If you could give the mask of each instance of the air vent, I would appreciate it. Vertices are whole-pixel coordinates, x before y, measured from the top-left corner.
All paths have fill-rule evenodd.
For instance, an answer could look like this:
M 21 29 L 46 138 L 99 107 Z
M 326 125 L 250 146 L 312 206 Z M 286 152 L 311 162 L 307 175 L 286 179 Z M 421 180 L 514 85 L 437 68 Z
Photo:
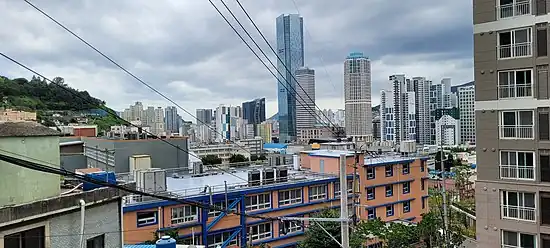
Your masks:
M 261 175 L 260 171 L 254 170 L 253 171 L 249 171 L 248 176 L 248 182 L 249 186 L 259 186 L 261 183 Z
M 263 174 L 263 184 L 273 184 L 275 181 L 275 170 L 270 168 L 266 169 L 264 169 Z

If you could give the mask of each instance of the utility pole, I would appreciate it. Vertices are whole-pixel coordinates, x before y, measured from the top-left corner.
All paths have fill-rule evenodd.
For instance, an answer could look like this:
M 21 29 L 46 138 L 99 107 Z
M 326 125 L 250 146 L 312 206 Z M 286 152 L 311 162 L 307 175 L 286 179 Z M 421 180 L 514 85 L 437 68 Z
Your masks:
M 443 143 L 441 139 L 441 154 L 440 159 L 442 174 L 442 197 L 443 205 L 442 203 L 443 211 L 444 231 L 443 230 L 444 238 L 444 247 L 448 247 L 448 222 L 447 201 L 446 180 L 446 171 L 445 166 L 444 159 Z
M 340 219 L 349 219 L 348 208 L 347 185 L 347 173 L 346 175 L 347 167 L 346 163 L 347 161 L 347 154 L 340 154 L 340 178 L 341 198 L 340 196 L 341 202 L 341 206 L 340 208 L 341 212 Z M 341 228 L 342 248 L 349 248 L 349 221 L 341 221 Z

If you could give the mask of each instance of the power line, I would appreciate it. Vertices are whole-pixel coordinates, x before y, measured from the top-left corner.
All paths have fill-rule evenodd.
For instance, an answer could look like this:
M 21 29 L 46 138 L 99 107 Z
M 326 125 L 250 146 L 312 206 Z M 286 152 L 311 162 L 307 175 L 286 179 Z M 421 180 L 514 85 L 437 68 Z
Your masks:
M 245 44 L 248 48 L 255 56 L 273 76 L 277 79 L 278 83 L 282 85 L 285 89 L 291 92 L 286 85 L 282 83 L 276 75 L 272 71 L 266 63 L 262 60 L 258 54 L 250 45 L 244 38 L 221 12 L 217 6 L 211 1 L 213 0 L 208 0 L 218 13 L 225 21 L 231 28 L 235 33 Z M 255 43 L 258 47 L 260 51 L 263 55 L 267 57 L 263 51 L 251 36 L 249 34 L 249 36 L 254 44 Z M 289 85 L 292 89 L 292 87 L 290 83 L 286 77 L 282 77 Z M 248 33 L 244 27 L 243 28 L 241 23 L 237 20 L 238 24 L 244 29 L 245 33 Z M 294 98 L 297 100 L 296 97 L 297 96 L 299 97 L 305 102 L 303 98 L 297 94 Z M 272 61 L 268 58 L 266 59 L 273 65 Z M 227 10 L 233 15 L 230 9 Z M 296 94 L 298 92 L 294 89 L 293 89 Z M 313 117 L 319 117 L 318 113 L 317 115 Z M 275 68 L 280 74 L 282 72 L 280 72 Z M 223 1 L 221 2 L 225 5 Z
M 165 139 L 163 139 L 148 131 L 144 130 L 140 127 L 130 122 L 125 120 L 119 116 L 111 112 L 111 110 L 101 105 L 96 105 L 92 102 L 85 98 L 77 94 L 60 84 L 51 80 L 27 66 L 16 60 L 8 56 L 1 52 L 0 51 L 0 56 L 1 56 L 9 60 L 23 68 L 43 78 L 47 81 L 57 86 L 76 97 L 84 101 L 87 101 L 93 105 L 99 108 L 105 110 L 109 114 L 115 118 L 129 125 L 137 128 L 143 132 L 150 135 L 155 138 L 179 150 L 184 152 L 189 155 L 199 159 L 202 159 L 198 156 L 193 154 L 177 145 L 175 145 Z M 210 165 L 244 181 L 249 181 L 216 165 Z
M 128 75 L 159 95 L 163 98 L 176 106 L 180 109 L 218 134 L 223 135 L 223 134 L 199 119 L 184 108 L 168 97 L 134 74 L 102 52 L 94 46 L 72 31 L 64 25 L 35 5 L 28 0 L 22 0 L 33 8 L 52 21 L 64 30 L 79 40 L 93 50 L 99 54 Z M 236 145 L 244 151 L 251 154 L 247 149 L 237 144 L 236 142 L 230 141 Z
M 260 34 L 262 38 L 277 58 L 280 63 L 284 66 L 286 70 L 296 82 L 298 81 L 295 77 L 293 72 L 289 69 L 285 62 L 281 59 L 275 50 L 253 20 L 239 0 L 235 0 L 238 4 L 247 17 L 253 25 L 258 33 Z M 328 117 L 328 116 L 324 114 L 320 108 L 314 103 L 315 107 L 317 107 L 326 119 L 333 126 L 337 127 Z M 297 84 L 304 92 L 309 99 L 309 100 L 314 102 L 310 96 L 306 93 L 304 88 L 298 83 Z M 232 11 L 227 8 L 231 15 L 233 15 Z M 225 4 L 223 0 L 219 0 L 224 4 L 227 7 Z M 296 89 L 295 92 L 297 93 Z
M 279 71 L 275 65 L 269 58 L 267 55 L 250 34 L 230 9 L 223 0 L 220 0 L 221 2 L 224 6 L 226 10 L 230 13 L 233 18 L 245 33 L 251 40 L 266 59 L 282 78 L 284 78 L 284 75 Z M 308 104 L 306 111 L 314 117 L 320 117 L 315 112 L 315 108 L 312 109 Z M 306 101 L 300 96 L 294 88 L 294 93 L 295 91 L 296 95 L 295 100 L 299 101 L 296 97 L 300 97 L 304 106 L 306 105 Z M 314 101 L 309 96 L 304 89 L 304 94 L 309 97 L 310 101 Z M 286 85 L 282 84 L 285 89 L 289 90 Z M 279 80 L 276 75 L 274 75 L 278 81 L 280 81 Z M 289 86 L 292 90 L 292 86 L 289 85 Z M 337 133 L 333 131 L 335 135 Z M 221 16 L 221 12 L 217 12 L 220 13 Z M 287 82 L 288 84 L 288 79 Z

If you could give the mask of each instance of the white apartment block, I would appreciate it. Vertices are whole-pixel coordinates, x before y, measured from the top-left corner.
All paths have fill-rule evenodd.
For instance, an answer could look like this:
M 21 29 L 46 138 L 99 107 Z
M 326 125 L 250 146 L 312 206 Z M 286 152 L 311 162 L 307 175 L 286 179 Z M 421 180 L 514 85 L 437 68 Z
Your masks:
M 435 124 L 436 128 L 435 133 L 436 141 L 435 141 L 437 145 L 452 146 L 459 145 L 461 141 L 460 132 L 460 126 L 459 121 L 448 115 L 443 115 L 438 121 L 437 119 Z
M 315 90 L 315 70 L 305 67 L 303 67 L 296 70 L 295 76 L 297 84 L 295 88 L 296 92 L 296 130 L 298 134 L 301 129 L 309 128 L 313 127 L 316 123 L 316 119 Z
M 372 128 L 371 90 L 371 69 L 370 60 L 361 53 L 351 53 L 346 59 L 344 66 L 344 72 L 345 114 L 345 131 L 347 136 L 352 138 L 357 141 L 372 140 L 373 135 Z
M 430 95 L 431 81 L 423 77 L 415 77 L 412 79 L 414 88 L 416 102 L 415 106 L 416 112 L 416 122 L 417 126 L 416 130 L 417 136 L 417 142 L 420 144 L 431 144 L 431 136 L 430 113 Z
M 475 86 L 471 86 L 461 87 L 458 90 L 458 98 L 460 114 L 460 128 L 461 142 L 462 144 L 471 143 L 475 144 L 476 140 L 476 135 L 475 112 Z
M 222 104 L 217 107 L 215 111 L 215 125 L 217 131 L 215 135 L 216 136 L 215 141 L 218 142 L 222 142 L 233 141 L 239 139 L 239 132 L 241 128 L 244 123 L 242 118 L 241 107 L 239 106 L 226 106 Z
M 416 104 L 413 83 L 403 75 L 393 75 L 389 77 L 390 85 L 390 90 L 381 90 L 380 118 L 381 116 L 380 127 L 381 141 L 391 141 L 397 144 L 401 143 L 403 141 L 416 140 L 416 130 L 417 126 L 416 121 Z

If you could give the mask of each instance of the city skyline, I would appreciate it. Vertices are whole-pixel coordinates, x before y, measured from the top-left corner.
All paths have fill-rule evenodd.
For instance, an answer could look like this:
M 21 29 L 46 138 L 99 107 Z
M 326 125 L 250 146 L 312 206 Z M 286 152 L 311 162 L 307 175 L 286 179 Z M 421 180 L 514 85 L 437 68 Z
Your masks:
M 266 97 L 266 114 L 268 118 L 276 112 L 276 99 L 277 91 L 274 79 L 212 10 L 208 3 L 187 4 L 160 7 L 143 1 L 132 2 L 132 8 L 115 11 L 101 2 L 92 6 L 83 6 L 79 0 L 71 3 L 75 8 L 75 15 L 82 17 L 71 21 L 71 26 L 85 26 L 81 34 L 116 60 L 192 113 L 198 108 L 214 108 L 221 102 L 235 106 L 245 101 L 259 97 Z M 311 3 L 306 1 L 298 5 L 305 20 L 305 50 L 306 65 L 318 71 L 316 81 L 317 90 L 316 103 L 320 108 L 343 108 L 342 66 L 341 61 L 350 51 L 362 51 L 372 60 L 373 92 L 379 92 L 388 75 L 402 73 L 413 76 L 420 75 L 437 82 L 444 77 L 451 77 L 457 84 L 473 81 L 472 60 L 471 22 L 470 17 L 458 14 L 470 11 L 473 3 L 466 1 L 445 3 L 430 0 L 417 3 L 425 10 L 448 11 L 448 15 L 433 17 L 429 15 L 414 15 L 400 16 L 390 2 L 377 3 L 372 10 L 372 15 L 354 15 L 355 9 L 373 5 L 366 1 L 352 1 L 345 5 Z M 135 81 L 116 71 L 109 65 L 102 63 L 84 47 L 54 25 L 45 21 L 24 4 L 9 2 L 5 7 L 11 10 L 9 15 L 4 15 L 0 19 L 6 23 L 13 23 L 16 30 L 24 30 L 47 43 L 29 44 L 20 33 L 15 33 L 12 38 L 21 42 L 9 42 L 4 51 L 50 77 L 63 76 L 68 85 L 88 92 L 105 100 L 110 108 L 120 110 L 138 99 L 147 105 L 164 107 L 172 104 L 164 100 Z M 253 2 L 245 4 L 268 40 L 275 47 L 275 18 L 282 13 L 298 13 L 290 1 L 259 4 Z M 31 73 L 26 72 L 6 61 L 0 61 L 0 66 L 7 77 L 32 77 Z M 382 29 L 380 23 L 386 23 L 390 26 L 398 20 L 419 24 L 412 28 L 390 32 Z M 98 13 L 97 18 L 116 16 L 121 26 L 103 24 L 79 11 Z M 64 7 L 56 8 L 56 2 L 43 6 L 47 12 L 59 18 L 69 18 L 63 11 Z M 147 35 L 148 42 L 134 42 L 124 38 L 129 31 L 156 35 Z M 196 26 L 190 24 L 197 21 L 217 35 L 197 33 Z M 125 16 L 143 15 L 149 20 L 138 24 Z M 180 41 L 161 38 L 167 33 L 178 37 L 185 35 Z M 410 2 L 397 7 L 401 9 L 413 8 Z M 164 23 L 163 18 L 177 18 L 181 20 Z M 373 105 L 379 103 L 378 94 L 373 94 Z M 184 119 L 189 119 L 182 110 L 177 109 Z M 374 35 L 379 37 L 375 42 L 367 38 Z M 323 6 L 329 6 L 335 12 L 327 12 Z M 216 73 L 209 72 L 213 65 L 218 68 Z M 216 47 L 221 41 L 224 45 L 224 50 Z M 141 13 L 147 8 L 151 15 Z M 164 16 L 159 19 L 149 19 L 154 16 Z M 21 18 L 29 14 L 33 19 Z M 370 23 L 373 25 L 359 25 L 359 23 Z M 432 22 L 427 18 L 439 18 Z M 337 23 L 326 21 L 338 19 Z M 120 1 L 117 6 L 127 4 Z M 428 44 L 425 37 L 430 37 Z

